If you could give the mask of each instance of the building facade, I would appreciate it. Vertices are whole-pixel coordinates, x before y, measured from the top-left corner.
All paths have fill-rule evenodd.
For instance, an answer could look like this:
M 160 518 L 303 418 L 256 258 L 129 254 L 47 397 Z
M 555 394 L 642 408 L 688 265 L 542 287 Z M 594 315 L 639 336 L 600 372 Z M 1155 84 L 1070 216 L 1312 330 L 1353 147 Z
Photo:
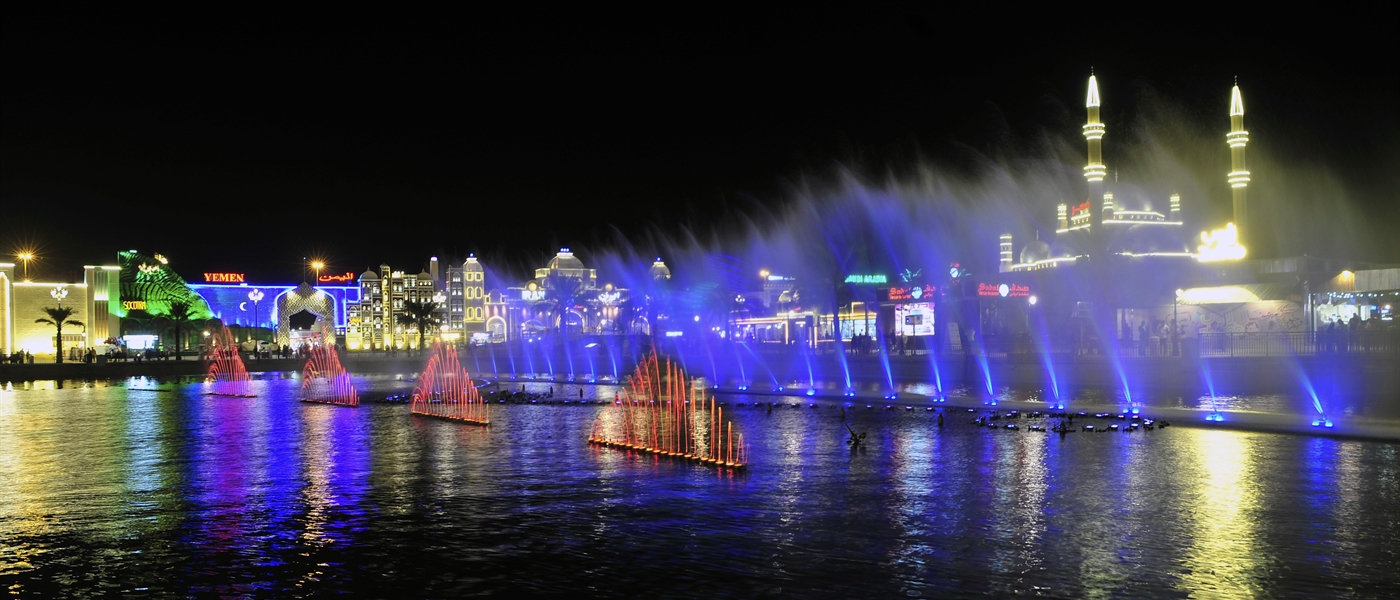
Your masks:
M 430 272 L 424 271 L 416 274 L 391 269 L 388 264 L 381 264 L 379 270 L 368 269 L 358 277 L 360 300 L 347 306 L 346 346 L 353 350 L 376 350 L 418 348 L 419 332 L 412 326 L 399 323 L 399 316 L 405 314 L 404 302 L 434 303 L 441 306 L 439 322 L 450 329 L 451 323 L 447 317 L 449 304 L 447 295 Z M 445 331 L 440 329 L 424 333 L 425 341 L 440 339 Z

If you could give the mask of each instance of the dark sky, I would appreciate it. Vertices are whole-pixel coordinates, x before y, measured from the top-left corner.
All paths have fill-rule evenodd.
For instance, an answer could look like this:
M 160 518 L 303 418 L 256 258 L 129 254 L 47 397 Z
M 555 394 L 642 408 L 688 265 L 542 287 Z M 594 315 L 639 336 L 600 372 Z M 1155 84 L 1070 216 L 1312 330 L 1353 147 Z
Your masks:
M 560 245 L 597 246 L 614 235 L 716 223 L 715 215 L 781 205 L 788 181 L 831 172 L 836 163 L 879 169 L 925 159 L 955 170 L 962 149 L 1015 151 L 1045 132 L 1080 145 L 1083 88 L 1091 64 L 1101 80 L 1108 119 L 1129 119 L 1144 88 L 1170 99 L 1198 126 L 1217 127 L 1222 149 L 1230 77 L 1240 75 L 1256 144 L 1270 124 L 1278 158 L 1313 164 L 1346 184 L 1345 193 L 1378 238 L 1398 224 L 1393 207 L 1400 185 L 1400 123 L 1393 55 L 1380 19 L 1336 14 L 1283 27 L 1208 15 L 1209 21 L 1164 25 L 1160 16 L 1135 14 L 1097 20 L 1098 36 L 1086 35 L 1082 17 L 990 13 L 799 11 L 772 13 L 347 13 L 337 10 L 297 14 L 241 9 L 196 13 L 86 13 L 67 8 L 43 15 L 5 11 L 0 39 L 0 250 L 37 244 L 44 259 L 38 272 L 73 273 L 83 264 L 110 263 L 119 248 L 165 253 L 188 279 L 210 270 L 242 271 L 262 282 L 297 278 L 304 255 L 325 255 L 334 271 L 357 271 L 381 262 L 417 269 L 430 254 L 459 258 L 472 250 L 505 264 L 536 263 Z M 1380 260 L 1400 260 L 1393 246 L 1368 249 Z

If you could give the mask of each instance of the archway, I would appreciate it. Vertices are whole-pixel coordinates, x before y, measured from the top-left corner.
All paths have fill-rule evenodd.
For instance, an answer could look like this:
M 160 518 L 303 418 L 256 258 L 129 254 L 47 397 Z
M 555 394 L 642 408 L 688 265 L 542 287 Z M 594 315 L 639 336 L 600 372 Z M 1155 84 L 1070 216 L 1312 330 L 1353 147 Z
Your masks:
M 506 341 L 507 329 L 506 320 L 499 316 L 493 316 L 486 321 L 486 329 L 489 334 L 492 341 Z
M 291 315 L 305 312 L 318 317 L 312 327 L 323 341 L 328 344 L 336 344 L 336 335 L 334 326 L 335 300 L 331 295 L 315 289 L 309 284 L 304 282 L 296 289 L 285 292 L 276 298 L 276 311 L 278 327 L 277 338 L 280 345 L 292 345 L 292 331 L 290 320 Z

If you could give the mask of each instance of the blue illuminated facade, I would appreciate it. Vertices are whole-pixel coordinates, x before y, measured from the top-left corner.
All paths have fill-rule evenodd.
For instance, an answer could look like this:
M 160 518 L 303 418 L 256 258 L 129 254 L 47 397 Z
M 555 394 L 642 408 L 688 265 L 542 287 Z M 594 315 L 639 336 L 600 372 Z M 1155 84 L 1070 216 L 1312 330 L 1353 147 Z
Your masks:
M 278 329 L 277 307 L 279 298 L 296 289 L 298 285 L 259 285 L 242 283 L 238 284 L 188 284 L 189 288 L 204 298 L 214 316 L 222 320 L 225 325 L 253 326 L 271 329 Z M 317 285 L 314 289 L 328 294 L 334 301 L 334 326 L 338 332 L 344 332 L 347 324 L 347 304 L 360 302 L 361 291 L 358 285 L 342 286 Z M 262 291 L 263 297 L 255 304 L 249 297 L 254 290 Z

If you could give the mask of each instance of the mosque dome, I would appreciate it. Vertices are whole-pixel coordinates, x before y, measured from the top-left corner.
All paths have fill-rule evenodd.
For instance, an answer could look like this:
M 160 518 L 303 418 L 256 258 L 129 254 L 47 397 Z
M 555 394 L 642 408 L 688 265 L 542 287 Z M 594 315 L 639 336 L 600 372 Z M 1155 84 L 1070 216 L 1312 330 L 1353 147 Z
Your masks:
M 551 259 L 547 266 L 550 269 L 584 269 L 585 267 L 583 263 L 573 255 L 569 248 L 561 248 L 555 257 Z
M 466 260 L 463 265 L 463 270 L 466 272 L 483 272 L 485 267 L 477 260 L 473 253 Z
M 662 260 L 658 257 L 648 271 L 653 280 L 659 280 L 670 279 L 671 274 L 669 269 Z
M 380 278 L 376 272 L 371 268 L 369 268 L 358 278 L 362 281 L 369 280 L 379 280 Z
M 1048 259 L 1051 255 L 1050 251 L 1050 247 L 1044 240 L 1036 239 L 1025 246 L 1020 255 L 1020 264 L 1032 263 Z

